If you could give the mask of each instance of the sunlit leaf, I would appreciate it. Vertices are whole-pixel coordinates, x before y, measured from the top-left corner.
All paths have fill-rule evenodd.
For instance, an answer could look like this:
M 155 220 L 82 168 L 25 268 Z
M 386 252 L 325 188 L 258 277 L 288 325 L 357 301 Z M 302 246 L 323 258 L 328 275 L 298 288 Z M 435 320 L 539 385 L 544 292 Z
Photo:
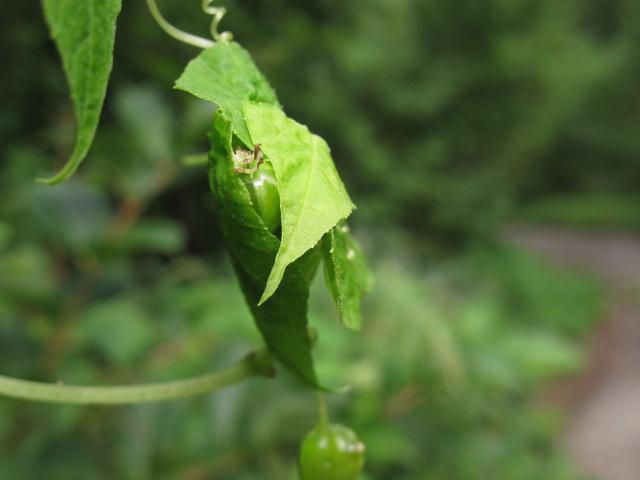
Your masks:
M 275 93 L 262 73 L 258 70 L 249 54 L 241 46 L 234 42 L 220 42 L 203 52 L 188 64 L 184 72 L 176 82 L 175 88 L 186 91 L 200 98 L 214 103 L 224 110 L 231 120 L 234 132 L 247 146 L 252 147 L 251 140 L 242 112 L 242 105 L 245 100 L 250 100 L 277 105 L 278 103 Z
M 279 107 L 251 102 L 247 102 L 243 107 L 247 124 L 253 143 L 259 144 L 272 165 L 277 179 L 280 198 L 282 222 L 282 240 L 271 272 L 263 294 L 260 299 L 260 304 L 266 302 L 277 290 L 287 267 L 318 243 L 326 232 L 351 213 L 355 207 L 351 201 L 341 181 L 331 157 L 329 148 L 324 140 L 313 134 L 304 126 L 287 117 Z

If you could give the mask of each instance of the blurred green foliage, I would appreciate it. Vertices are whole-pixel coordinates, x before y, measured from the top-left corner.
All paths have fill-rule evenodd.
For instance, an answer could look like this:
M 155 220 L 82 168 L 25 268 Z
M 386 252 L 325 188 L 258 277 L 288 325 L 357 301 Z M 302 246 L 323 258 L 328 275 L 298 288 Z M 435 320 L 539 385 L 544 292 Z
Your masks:
M 354 1 L 337 8 L 334 2 L 311 2 L 312 6 L 291 5 L 284 15 L 271 1 L 249 2 L 247 17 L 229 16 L 229 24 L 255 55 L 273 82 L 283 102 L 295 117 L 312 124 L 329 142 L 340 166 L 366 206 L 359 216 L 364 220 L 408 226 L 440 244 L 492 235 L 509 208 L 546 193 L 591 191 L 636 191 L 640 182 L 637 103 L 640 62 L 637 46 L 640 11 L 637 2 L 492 0 L 479 3 L 471 0 Z M 257 30 L 252 18 L 262 19 Z
M 533 223 L 545 223 L 592 229 L 599 229 L 640 230 L 640 194 L 616 194 L 598 193 L 598 191 L 578 194 L 550 195 L 544 196 L 533 201 L 518 211 L 514 218 L 518 220 Z
M 536 405 L 532 397 L 546 379 L 577 371 L 581 363 L 580 336 L 600 311 L 599 287 L 594 282 L 553 269 L 515 250 L 480 246 L 460 256 L 422 265 L 408 247 L 412 242 L 367 230 L 369 241 L 379 246 L 374 262 L 379 284 L 365 303 L 363 334 L 347 333 L 338 324 L 333 305 L 319 278 L 313 293 L 312 320 L 321 332 L 317 352 L 321 374 L 331 385 L 351 384 L 351 394 L 332 397 L 333 417 L 354 427 L 368 446 L 367 478 L 482 478 L 537 479 L 540 474 L 559 480 L 578 478 L 552 440 L 560 425 L 554 412 Z M 199 373 L 232 362 L 260 341 L 226 262 L 193 256 L 185 251 L 154 250 L 167 234 L 157 229 L 144 249 L 125 240 L 137 227 L 133 227 L 118 240 L 108 237 L 120 211 L 110 209 L 100 235 L 62 237 L 51 244 L 38 233 L 39 217 L 23 212 L 34 228 L 17 230 L 8 222 L 2 223 L 0 319 L 0 360 L 6 373 L 29 378 L 85 384 L 107 384 L 169 379 Z M 88 408 L 48 406 L 0 400 L 0 478 L 39 479 L 45 470 L 50 479 L 89 478 L 173 478 L 294 479 L 297 444 L 316 419 L 313 394 L 282 369 L 276 381 L 257 380 L 203 398 L 155 406 L 120 408 Z M 64 202 L 40 206 L 55 218 L 82 217 L 89 226 L 96 201 L 79 180 L 60 187 L 78 211 L 64 215 Z M 4 190 L 10 199 L 32 181 L 29 173 L 13 189 Z M 19 157 L 23 166 L 31 158 Z M 61 222 L 62 231 L 73 228 Z
M 251 53 L 271 80 L 288 112 L 326 137 L 357 205 L 355 228 L 379 278 L 376 290 L 366 300 L 362 336 L 340 330 L 330 300 L 316 287 L 311 315 L 321 334 L 316 354 L 321 372 L 332 385 L 352 384 L 352 393 L 331 398 L 334 420 L 350 424 L 368 445 L 367 479 L 430 480 L 578 478 L 554 440 L 563 420 L 553 411 L 533 399 L 549 378 L 574 372 L 582 365 L 581 336 L 601 311 L 600 289 L 593 281 L 559 271 L 495 241 L 502 219 L 521 204 L 550 204 L 536 219 L 596 216 L 593 200 L 553 203 L 558 194 L 600 199 L 624 218 L 637 218 L 635 194 L 640 180 L 639 147 L 640 4 L 632 0 L 485 0 L 353 0 L 348 2 L 275 0 L 230 0 L 224 24 Z M 228 365 L 260 342 L 227 263 L 204 169 L 180 164 L 182 156 L 204 151 L 213 109 L 171 89 L 174 80 L 195 52 L 163 36 L 140 2 L 126 2 L 119 25 L 113 81 L 95 147 L 75 180 L 50 189 L 32 181 L 63 164 L 72 146 L 74 124 L 60 63 L 34 1 L 0 3 L 0 100 L 0 362 L 2 373 L 38 380 L 107 384 L 173 379 Z M 313 395 L 282 370 L 275 381 L 257 380 L 210 396 L 158 406 L 109 409 L 37 405 L 0 399 L 0 479 L 294 479 L 297 444 L 316 420 Z M 207 25 L 197 2 L 166 2 L 162 10 L 180 26 L 205 34 Z

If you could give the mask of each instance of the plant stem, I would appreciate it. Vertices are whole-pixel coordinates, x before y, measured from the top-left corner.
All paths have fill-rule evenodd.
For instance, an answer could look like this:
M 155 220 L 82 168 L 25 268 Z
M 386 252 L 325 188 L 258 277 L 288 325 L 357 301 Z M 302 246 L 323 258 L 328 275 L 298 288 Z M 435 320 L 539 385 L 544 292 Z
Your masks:
M 211 392 L 243 381 L 255 376 L 273 376 L 275 372 L 270 354 L 263 349 L 251 353 L 236 364 L 223 370 L 210 374 L 184 380 L 144 385 L 122 386 L 90 386 L 86 387 L 28 381 L 16 379 L 0 375 L 0 395 L 27 400 L 52 403 L 86 405 L 94 404 L 113 405 L 157 402 L 178 399 Z
M 324 427 L 329 427 L 329 418 L 325 395 L 322 393 L 317 393 L 318 405 L 318 424 Z
M 179 41 L 196 47 L 206 49 L 212 47 L 215 43 L 214 41 L 195 35 L 189 33 L 177 28 L 171 24 L 164 18 L 159 9 L 155 0 L 147 0 L 147 4 L 151 14 L 154 19 L 163 30 L 169 35 Z

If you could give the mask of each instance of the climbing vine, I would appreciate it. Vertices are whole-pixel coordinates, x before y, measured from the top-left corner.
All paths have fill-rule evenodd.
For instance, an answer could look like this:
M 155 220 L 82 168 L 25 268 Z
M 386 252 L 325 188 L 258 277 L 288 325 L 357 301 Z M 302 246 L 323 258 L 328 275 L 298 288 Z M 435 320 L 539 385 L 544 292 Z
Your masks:
M 209 139 L 211 146 L 208 156 L 209 181 L 216 201 L 228 250 L 242 291 L 267 348 L 252 352 L 234 366 L 201 377 L 158 384 L 133 386 L 87 387 L 40 383 L 0 376 L 0 394 L 23 399 L 59 403 L 92 404 L 117 404 L 162 401 L 209 392 L 258 375 L 272 376 L 276 359 L 308 385 L 323 392 L 332 390 L 316 373 L 312 354 L 313 340 L 307 321 L 307 307 L 311 283 L 323 262 L 325 281 L 343 325 L 351 329 L 360 329 L 360 298 L 371 286 L 371 277 L 361 252 L 345 221 L 355 208 L 342 182 L 325 141 L 305 126 L 288 117 L 268 81 L 230 32 L 219 32 L 220 23 L 226 11 L 209 0 L 202 0 L 202 10 L 211 17 L 211 39 L 196 36 L 174 26 L 163 16 L 155 0 L 145 0 L 152 18 L 170 37 L 203 50 L 186 67 L 174 86 L 216 106 Z M 69 179 L 89 152 L 98 125 L 112 66 L 117 21 L 122 0 L 44 0 L 44 13 L 53 38 L 59 50 L 67 77 L 78 123 L 75 147 L 65 166 L 56 175 L 38 181 L 51 186 Z M 329 427 L 324 411 L 319 424 L 306 442 L 301 462 L 315 465 L 302 470 L 304 478 L 355 478 L 362 467 L 363 446 L 349 429 Z M 330 452 L 325 462 L 320 444 L 310 446 L 318 435 L 328 435 L 342 446 L 337 436 L 349 436 L 355 446 L 353 451 Z M 332 462 L 341 455 L 356 455 L 345 477 L 340 463 Z M 333 465 L 323 473 L 323 464 Z

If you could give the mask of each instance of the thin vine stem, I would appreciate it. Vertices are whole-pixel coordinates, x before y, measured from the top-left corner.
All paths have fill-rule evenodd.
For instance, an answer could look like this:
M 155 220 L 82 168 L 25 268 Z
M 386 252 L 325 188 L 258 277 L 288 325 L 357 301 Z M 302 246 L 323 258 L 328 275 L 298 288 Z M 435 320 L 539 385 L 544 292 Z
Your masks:
M 116 405 L 158 402 L 178 399 L 212 392 L 257 376 L 273 376 L 275 372 L 270 353 L 263 349 L 251 353 L 231 367 L 209 374 L 183 380 L 143 385 L 123 386 L 69 386 L 62 384 L 45 383 L 22 380 L 0 375 L 0 395 L 20 399 L 40 402 L 83 405 Z
M 325 395 L 322 393 L 317 393 L 318 409 L 318 424 L 324 428 L 329 426 L 329 417 L 326 399 Z
M 177 28 L 167 21 L 161 13 L 157 5 L 156 0 L 147 0 L 147 4 L 151 14 L 154 19 L 163 30 L 170 36 L 181 42 L 200 48 L 206 49 L 215 45 L 215 41 L 208 39 L 189 33 Z
M 217 41 L 230 41 L 234 38 L 231 32 L 218 32 L 218 27 L 222 19 L 226 13 L 226 9 L 223 7 L 215 7 L 211 4 L 215 1 L 213 0 L 202 0 L 202 8 L 204 12 L 208 14 L 213 16 L 210 28 L 212 38 Z

